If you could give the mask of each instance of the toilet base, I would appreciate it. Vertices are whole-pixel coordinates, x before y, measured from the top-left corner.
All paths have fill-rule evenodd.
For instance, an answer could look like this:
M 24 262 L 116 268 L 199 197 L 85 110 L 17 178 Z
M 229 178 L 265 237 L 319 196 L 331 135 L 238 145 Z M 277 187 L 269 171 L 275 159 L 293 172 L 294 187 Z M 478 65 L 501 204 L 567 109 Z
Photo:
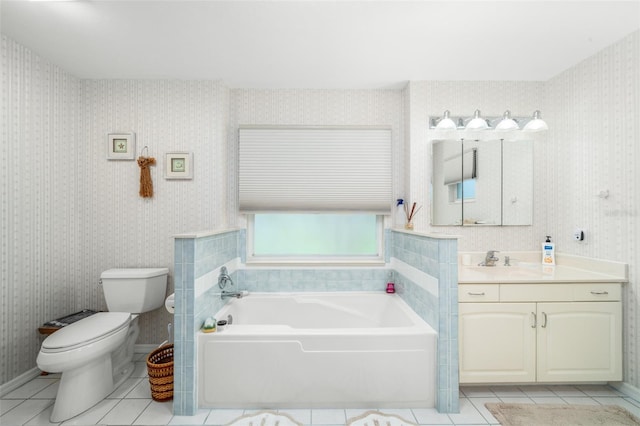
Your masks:
M 77 368 L 73 368 L 62 372 L 59 386 L 50 420 L 55 423 L 69 419 L 89 409 L 101 401 L 131 376 L 135 366 L 132 360 L 133 356 L 133 348 L 139 332 L 137 316 L 134 316 L 128 328 L 125 340 L 115 351 L 107 353 L 89 363 Z
M 102 400 L 113 391 L 114 387 L 112 373 L 111 354 L 105 354 L 105 355 L 86 365 L 79 368 L 67 371 L 62 374 L 53 410 L 50 418 L 52 422 L 61 422 L 77 415 L 85 411 Z

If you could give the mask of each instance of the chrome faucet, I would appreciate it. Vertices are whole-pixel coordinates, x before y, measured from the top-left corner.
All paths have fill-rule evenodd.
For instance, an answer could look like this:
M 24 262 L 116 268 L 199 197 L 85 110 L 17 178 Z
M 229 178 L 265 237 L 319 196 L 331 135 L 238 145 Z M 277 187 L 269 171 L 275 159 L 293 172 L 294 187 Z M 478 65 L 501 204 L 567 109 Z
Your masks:
M 491 267 L 495 266 L 495 262 L 496 262 L 500 259 L 494 255 L 500 251 L 495 250 L 488 250 L 486 254 L 485 259 L 483 262 L 479 263 L 479 266 L 484 266 Z
M 221 299 L 232 298 L 232 297 L 235 298 L 239 299 L 243 297 L 245 293 L 241 292 L 235 292 L 227 291 L 223 290 L 221 293 Z
M 231 278 L 228 273 L 226 266 L 222 266 L 220 272 L 220 274 L 218 278 L 218 285 L 220 289 L 224 289 L 229 282 L 232 286 L 234 284 Z

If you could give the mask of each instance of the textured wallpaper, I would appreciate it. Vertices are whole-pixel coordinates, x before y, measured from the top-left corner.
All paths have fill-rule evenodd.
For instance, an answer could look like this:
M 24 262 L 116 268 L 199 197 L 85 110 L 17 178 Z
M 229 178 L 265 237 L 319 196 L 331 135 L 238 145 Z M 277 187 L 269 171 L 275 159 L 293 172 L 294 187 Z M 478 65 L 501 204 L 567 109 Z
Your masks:
M 228 117 L 229 90 L 219 82 L 189 81 L 166 81 L 78 80 L 9 39 L 2 37 L 2 164 L 0 182 L 2 193 L 1 235 L 2 247 L 1 327 L 0 383 L 5 383 L 33 367 L 42 340 L 36 328 L 44 322 L 85 308 L 107 309 L 98 280 L 102 270 L 118 267 L 173 267 L 173 234 L 227 228 L 228 169 L 226 136 Z M 135 161 L 109 161 L 106 157 L 108 132 L 136 132 L 138 153 L 145 145 L 158 164 L 150 168 L 156 195 L 150 200 L 138 196 L 140 171 Z M 190 180 L 165 180 L 163 176 L 164 154 L 172 151 L 191 151 L 194 156 L 194 178 Z M 139 343 L 159 343 L 167 338 L 166 328 L 172 317 L 163 309 L 142 315 Z M 174 291 L 171 279 L 168 292 Z
M 3 36 L 2 42 L 1 198 L 1 287 L 0 384 L 34 367 L 41 339 L 35 330 L 42 322 L 86 307 L 106 308 L 97 280 L 102 271 L 116 266 L 173 266 L 172 234 L 245 225 L 243 217 L 237 215 L 236 174 L 237 127 L 241 124 L 388 124 L 393 128 L 394 195 L 425 205 L 414 222 L 417 230 L 459 234 L 459 250 L 537 250 L 545 234 L 552 234 L 560 252 L 618 260 L 630 263 L 631 283 L 625 287 L 624 319 L 625 381 L 635 386 L 640 385 L 637 305 L 640 228 L 638 195 L 640 146 L 640 33 L 635 33 L 547 82 L 463 82 L 443 81 L 411 82 L 402 90 L 279 90 L 227 89 L 222 83 L 201 81 L 79 80 Z M 431 171 L 426 118 L 449 109 L 454 114 L 472 114 L 477 107 L 485 115 L 499 115 L 509 108 L 514 115 L 527 115 L 539 108 L 552 129 L 534 142 L 534 226 L 493 228 L 430 227 L 427 189 Z M 146 145 L 159 162 L 151 171 L 157 196 L 150 200 L 138 197 L 139 170 L 135 162 L 106 160 L 106 134 L 117 131 L 135 131 L 139 150 Z M 162 178 L 163 153 L 184 150 L 193 152 L 195 173 L 192 181 L 172 181 Z M 165 339 L 169 315 L 159 311 L 142 317 L 140 343 L 156 343 Z M 588 239 L 578 244 L 570 239 L 575 226 L 584 227 Z M 387 220 L 387 226 L 403 223 L 400 211 Z M 608 199 L 597 196 L 602 191 L 609 191 Z

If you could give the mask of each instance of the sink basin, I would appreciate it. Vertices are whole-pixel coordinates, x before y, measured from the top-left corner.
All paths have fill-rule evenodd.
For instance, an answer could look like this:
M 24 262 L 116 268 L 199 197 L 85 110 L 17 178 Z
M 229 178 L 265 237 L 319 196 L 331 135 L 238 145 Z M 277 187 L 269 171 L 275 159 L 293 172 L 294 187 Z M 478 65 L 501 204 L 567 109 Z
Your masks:
M 509 266 L 497 265 L 492 267 L 482 266 L 465 266 L 461 268 L 461 272 L 467 271 L 474 274 L 481 274 L 485 276 L 506 277 L 536 277 L 541 275 L 543 265 L 531 263 L 529 264 L 520 264 L 513 266 Z

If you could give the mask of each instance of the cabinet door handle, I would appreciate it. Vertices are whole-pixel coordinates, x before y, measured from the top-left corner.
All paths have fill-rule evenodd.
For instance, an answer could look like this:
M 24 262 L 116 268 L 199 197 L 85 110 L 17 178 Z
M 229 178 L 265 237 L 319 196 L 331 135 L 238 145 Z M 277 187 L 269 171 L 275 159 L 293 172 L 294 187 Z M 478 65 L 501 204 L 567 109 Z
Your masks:
M 531 312 L 533 322 L 532 323 L 531 328 L 536 328 L 537 326 L 537 317 L 535 312 Z
M 542 312 L 543 318 L 543 322 L 541 326 L 542 328 L 546 328 L 547 324 L 547 314 L 544 312 Z
M 606 291 L 591 291 L 590 293 L 593 295 L 607 295 L 610 294 Z
M 473 296 L 484 296 L 485 294 L 485 292 L 468 292 L 468 295 Z

